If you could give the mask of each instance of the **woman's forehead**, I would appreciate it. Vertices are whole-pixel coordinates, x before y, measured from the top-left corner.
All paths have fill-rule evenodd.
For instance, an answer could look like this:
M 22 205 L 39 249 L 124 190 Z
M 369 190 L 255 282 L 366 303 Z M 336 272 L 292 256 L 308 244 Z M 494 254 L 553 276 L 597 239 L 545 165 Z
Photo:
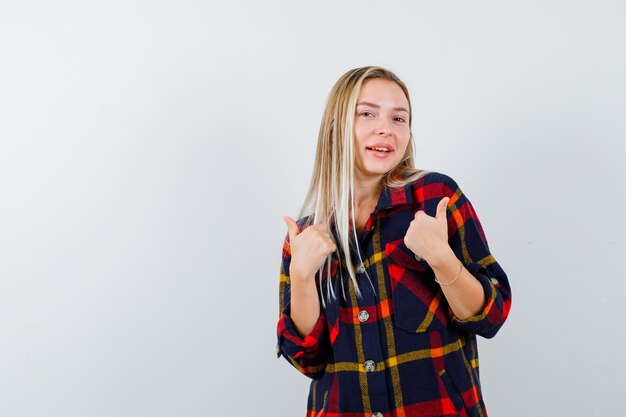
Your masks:
M 403 110 L 408 111 L 408 101 L 401 87 L 393 81 L 382 79 L 372 79 L 366 81 L 362 87 L 357 101 L 357 105 L 369 105 L 375 107 L 387 107 L 396 110 Z

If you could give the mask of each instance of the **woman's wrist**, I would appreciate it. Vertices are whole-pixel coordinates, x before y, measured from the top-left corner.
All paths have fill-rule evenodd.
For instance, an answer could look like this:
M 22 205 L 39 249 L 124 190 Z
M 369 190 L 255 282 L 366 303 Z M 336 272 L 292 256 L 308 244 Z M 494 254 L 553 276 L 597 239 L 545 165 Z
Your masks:
M 454 266 L 458 263 L 458 259 L 452 250 L 449 246 L 446 247 L 437 252 L 437 255 L 429 260 L 428 263 L 434 271 L 435 270 L 442 269 L 446 267 Z
M 314 276 L 308 277 L 295 273 L 290 275 L 291 294 L 297 293 L 307 297 L 315 295 L 317 297 L 317 290 Z

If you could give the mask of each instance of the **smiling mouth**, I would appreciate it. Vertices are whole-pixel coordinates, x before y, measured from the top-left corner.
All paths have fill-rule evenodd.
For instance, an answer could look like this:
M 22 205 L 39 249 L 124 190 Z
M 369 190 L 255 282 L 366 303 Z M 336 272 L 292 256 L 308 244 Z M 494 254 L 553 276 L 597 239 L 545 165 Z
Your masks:
M 383 152 L 387 153 L 392 152 L 392 150 L 388 148 L 382 147 L 381 148 L 375 147 L 366 147 L 366 149 L 379 152 Z

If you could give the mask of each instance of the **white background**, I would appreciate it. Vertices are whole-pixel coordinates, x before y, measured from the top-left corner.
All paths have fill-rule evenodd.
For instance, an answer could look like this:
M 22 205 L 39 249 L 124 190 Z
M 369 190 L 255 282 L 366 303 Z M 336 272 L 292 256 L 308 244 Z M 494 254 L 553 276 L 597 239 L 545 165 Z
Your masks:
M 479 339 L 483 389 L 490 416 L 614 416 L 623 412 L 622 398 L 626 388 L 624 349 L 624 209 L 626 112 L 626 7 L 622 1 L 394 1 L 236 1 L 100 1 L 3 1 L 0 5 L 0 416 L 304 416 L 309 381 L 275 353 L 280 253 L 286 228 L 281 215 L 297 216 L 311 175 L 318 129 L 325 99 L 334 81 L 347 70 L 364 64 L 388 67 L 407 83 L 412 97 L 418 167 L 445 173 L 457 181 L 478 212 L 493 254 L 509 276 L 513 291 L 512 315 L 494 340 Z

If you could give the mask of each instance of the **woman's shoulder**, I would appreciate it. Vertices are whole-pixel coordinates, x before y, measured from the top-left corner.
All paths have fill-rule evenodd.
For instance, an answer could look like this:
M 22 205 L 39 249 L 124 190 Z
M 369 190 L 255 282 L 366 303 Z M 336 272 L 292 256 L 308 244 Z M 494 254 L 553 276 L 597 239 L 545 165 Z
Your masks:
M 436 171 L 427 171 L 422 175 L 410 182 L 410 186 L 415 190 L 419 188 L 428 187 L 433 187 L 442 189 L 443 192 L 445 188 L 451 189 L 453 193 L 458 187 L 457 182 L 449 175 L 442 172 Z

